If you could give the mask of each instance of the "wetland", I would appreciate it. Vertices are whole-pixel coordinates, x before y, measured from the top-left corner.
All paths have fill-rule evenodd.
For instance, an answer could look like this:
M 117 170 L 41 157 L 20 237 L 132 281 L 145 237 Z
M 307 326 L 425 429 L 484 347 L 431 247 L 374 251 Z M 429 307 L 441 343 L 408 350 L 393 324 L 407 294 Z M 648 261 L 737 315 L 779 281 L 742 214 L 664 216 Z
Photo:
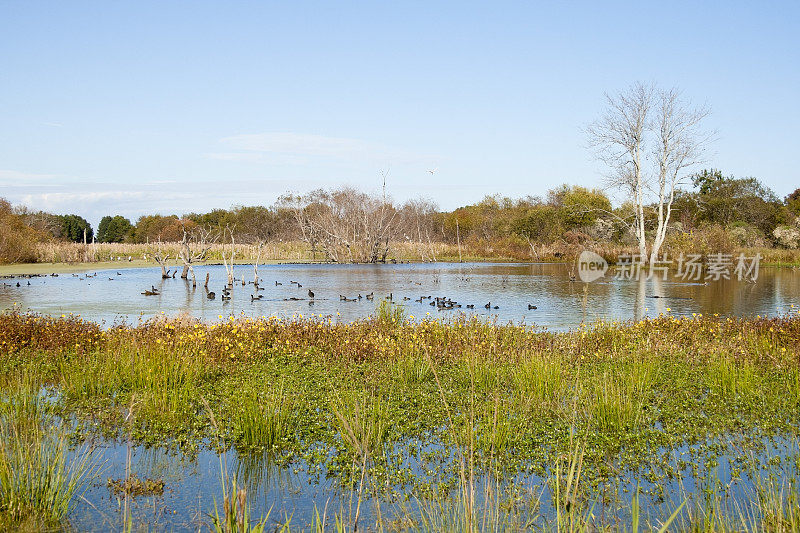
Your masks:
M 212 321 L 190 316 L 157 316 L 129 324 L 106 324 L 69 314 L 52 316 L 11 309 L 0 316 L 3 451 L 0 460 L 3 523 L 17 527 L 90 530 L 303 530 L 612 530 L 669 526 L 669 530 L 797 530 L 798 425 L 800 421 L 800 315 L 790 302 L 782 312 L 744 317 L 694 313 L 600 320 L 555 331 L 464 314 L 412 318 L 407 307 L 383 300 L 368 317 L 348 320 L 326 313 L 258 316 L 236 313 Z M 60 479 L 41 487 L 30 479 Z

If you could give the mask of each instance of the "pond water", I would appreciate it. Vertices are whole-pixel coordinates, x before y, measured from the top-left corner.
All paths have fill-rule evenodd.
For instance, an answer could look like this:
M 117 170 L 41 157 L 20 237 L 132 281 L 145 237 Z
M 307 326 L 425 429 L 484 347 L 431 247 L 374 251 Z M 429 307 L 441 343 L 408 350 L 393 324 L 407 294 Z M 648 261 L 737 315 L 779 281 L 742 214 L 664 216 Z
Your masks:
M 209 529 L 216 504 L 222 513 L 222 471 L 246 487 L 252 520 L 269 516 L 269 530 L 289 521 L 293 530 L 309 530 L 317 513 L 327 517 L 328 531 L 336 514 L 351 525 L 357 502 L 356 488 L 344 488 L 335 480 L 326 476 L 324 468 L 310 468 L 302 461 L 278 467 L 265 455 L 239 455 L 232 451 L 222 456 L 206 449 L 189 458 L 160 448 L 130 447 L 124 444 L 99 443 L 94 456 L 104 465 L 103 478 L 90 486 L 69 517 L 70 526 L 81 531 L 108 531 L 121 528 L 127 511 L 135 530 L 162 531 L 196 531 Z M 667 452 L 673 459 L 663 472 L 656 468 L 643 472 L 622 471 L 593 489 L 593 512 L 602 524 L 630 523 L 630 500 L 638 489 L 643 523 L 664 521 L 687 497 L 698 503 L 713 497 L 725 505 L 734 505 L 745 516 L 757 518 L 758 509 L 753 474 L 780 487 L 800 475 L 797 440 L 781 438 L 764 440 L 748 474 L 734 474 L 742 465 L 738 440 L 749 440 L 729 434 L 721 439 L 690 446 L 684 445 Z M 519 513 L 540 526 L 547 525 L 555 514 L 550 480 L 537 475 L 521 473 L 507 477 L 493 488 L 503 493 L 513 486 Z M 360 526 L 369 531 L 376 522 L 378 505 L 384 522 L 419 513 L 420 500 L 402 496 L 409 487 L 380 485 L 382 495 L 377 502 L 371 490 L 366 491 L 360 511 Z M 109 488 L 105 478 L 123 478 L 128 468 L 133 475 L 165 482 L 162 494 L 130 497 L 127 502 Z M 436 467 L 424 461 L 420 455 L 405 454 L 404 465 L 409 467 L 415 477 L 437 482 Z M 476 482 L 478 507 L 483 505 L 486 487 L 496 483 L 481 476 Z M 725 452 L 713 452 L 717 444 L 723 444 Z M 652 456 L 661 455 L 666 450 L 658 450 Z
M 186 314 L 211 321 L 232 315 L 263 316 L 324 315 L 348 322 L 374 314 L 380 301 L 389 297 L 415 319 L 452 317 L 462 313 L 560 330 L 599 320 L 637 319 L 669 312 L 677 316 L 695 313 L 743 316 L 782 314 L 800 306 L 800 270 L 762 267 L 755 282 L 726 279 L 693 282 L 674 277 L 646 279 L 617 279 L 610 270 L 605 277 L 590 283 L 570 280 L 573 264 L 552 264 L 437 263 L 390 265 L 260 265 L 261 300 L 254 300 L 253 270 L 251 265 L 236 265 L 235 276 L 248 284 L 235 283 L 230 300 L 220 299 L 226 274 L 222 265 L 197 266 L 198 287 L 179 277 L 161 280 L 159 268 L 136 268 L 42 277 L 4 279 L 0 289 L 0 309 L 13 308 L 54 315 L 73 313 L 92 320 L 110 322 L 124 320 L 131 323 L 158 315 Z M 446 297 L 462 306 L 440 311 L 427 298 L 418 303 L 420 296 Z M 209 290 L 216 292 L 216 299 L 209 299 L 203 286 L 207 272 L 210 276 Z M 160 294 L 148 296 L 141 294 L 154 286 Z M 356 301 L 341 301 L 342 296 Z M 374 299 L 365 298 L 372 292 Z M 491 301 L 491 309 L 484 308 Z

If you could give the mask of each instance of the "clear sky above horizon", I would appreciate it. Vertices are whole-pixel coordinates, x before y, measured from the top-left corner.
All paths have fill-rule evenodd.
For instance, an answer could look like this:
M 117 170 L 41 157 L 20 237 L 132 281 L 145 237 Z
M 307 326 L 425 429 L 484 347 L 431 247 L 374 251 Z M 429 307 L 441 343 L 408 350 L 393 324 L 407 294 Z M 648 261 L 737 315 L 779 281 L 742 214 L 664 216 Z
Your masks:
M 490 2 L 29 2 L 0 0 L 0 197 L 36 209 L 83 215 L 94 224 L 105 214 L 122 214 L 134 219 L 145 213 L 179 214 L 235 205 L 272 204 L 280 194 L 345 185 L 378 192 L 381 170 L 389 170 L 387 189 L 397 201 L 424 195 L 445 209 L 476 202 L 489 193 L 512 197 L 541 194 L 561 183 L 601 186 L 603 168 L 586 148 L 585 126 L 602 113 L 604 92 L 618 92 L 638 80 L 682 89 L 685 98 L 713 109 L 706 126 L 718 132 L 706 165 L 737 176 L 756 176 L 782 197 L 799 187 L 800 2 Z

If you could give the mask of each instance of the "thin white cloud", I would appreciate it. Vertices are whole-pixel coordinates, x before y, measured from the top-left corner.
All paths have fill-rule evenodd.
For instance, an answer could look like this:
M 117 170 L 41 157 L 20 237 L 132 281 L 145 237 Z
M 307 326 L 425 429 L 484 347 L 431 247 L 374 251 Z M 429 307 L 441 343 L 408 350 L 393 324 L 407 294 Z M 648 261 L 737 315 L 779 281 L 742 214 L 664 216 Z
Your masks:
M 249 152 L 232 152 L 228 153 L 224 152 L 218 153 L 206 153 L 207 158 L 226 161 L 260 162 L 264 160 L 264 155 L 259 153 Z
M 420 160 L 420 156 L 405 150 L 358 139 L 285 132 L 270 132 L 272 133 L 244 134 L 224 138 L 219 141 L 228 151 L 207 154 L 211 158 L 220 160 L 258 162 L 302 162 L 309 158 L 317 158 L 339 160 L 350 162 L 407 162 Z
M 64 207 L 97 203 L 101 202 L 116 201 L 143 200 L 149 195 L 143 192 L 133 191 L 102 191 L 98 192 L 60 192 L 36 194 L 26 194 L 20 198 L 25 205 L 34 206 L 38 209 L 48 210 L 49 209 L 58 210 Z
M 0 185 L 5 186 L 21 186 L 19 185 L 29 186 L 36 183 L 49 182 L 59 177 L 54 174 L 44 174 L 23 172 L 11 170 L 4 170 L 0 169 Z

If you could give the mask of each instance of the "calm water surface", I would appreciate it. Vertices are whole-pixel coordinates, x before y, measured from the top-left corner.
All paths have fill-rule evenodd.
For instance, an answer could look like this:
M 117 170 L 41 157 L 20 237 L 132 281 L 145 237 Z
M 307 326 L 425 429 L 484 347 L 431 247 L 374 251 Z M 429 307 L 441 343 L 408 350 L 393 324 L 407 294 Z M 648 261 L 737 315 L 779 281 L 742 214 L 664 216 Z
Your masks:
M 208 531 L 215 504 L 222 506 L 222 466 L 230 477 L 235 475 L 240 485 L 248 487 L 248 498 L 253 519 L 270 515 L 268 531 L 290 519 L 293 530 L 310 530 L 317 509 L 322 514 L 327 508 L 329 528 L 335 513 L 344 517 L 345 523 L 351 523 L 356 504 L 353 489 L 344 489 L 334 480 L 326 476 L 324 468 L 310 472 L 306 464 L 299 462 L 282 467 L 275 466 L 265 454 L 239 455 L 230 451 L 222 461 L 216 453 L 205 450 L 191 458 L 161 449 L 134 447 L 131 451 L 130 471 L 142 479 L 156 479 L 165 481 L 164 494 L 130 498 L 127 505 L 136 530 L 159 531 Z M 672 451 L 674 471 L 680 478 L 662 478 L 657 482 L 648 481 L 642 472 L 621 471 L 593 492 L 607 497 L 595 502 L 595 514 L 612 524 L 616 519 L 629 524 L 628 506 L 632 494 L 638 489 L 642 490 L 640 501 L 643 516 L 652 521 L 666 518 L 688 495 L 715 494 L 722 500 L 732 497 L 747 517 L 755 512 L 753 483 L 746 475 L 739 477 L 732 472 L 741 466 L 734 455 L 698 451 L 702 446 L 680 445 Z M 71 526 L 77 530 L 99 532 L 122 529 L 125 501 L 112 493 L 103 479 L 90 486 L 69 517 Z M 797 438 L 765 440 L 759 454 L 763 465 L 759 470 L 761 478 L 773 477 L 773 482 L 780 483 L 800 476 Z M 520 473 L 506 478 L 503 483 L 523 487 L 532 501 L 537 501 L 540 525 L 555 514 L 550 492 L 546 490 L 547 481 L 536 475 Z M 95 457 L 103 462 L 105 476 L 119 478 L 125 476 L 128 451 L 126 444 L 110 445 L 101 443 Z M 401 496 L 408 487 L 398 485 L 389 487 L 396 495 L 392 498 L 382 498 L 379 504 L 384 520 L 416 510 L 417 500 Z M 431 467 L 418 455 L 406 455 L 404 462 L 416 476 L 435 482 L 438 476 L 424 473 Z M 368 493 L 362 506 L 360 526 L 370 530 L 376 519 L 376 501 Z M 738 437 L 730 435 L 721 439 L 731 445 Z M 677 466 L 680 460 L 688 461 L 684 467 Z M 476 485 L 482 488 L 485 480 L 480 479 Z M 665 450 L 654 451 L 656 456 Z
M 678 279 L 620 280 L 609 274 L 593 283 L 570 282 L 571 264 L 463 264 L 441 263 L 397 265 L 263 265 L 259 267 L 262 300 L 251 301 L 253 273 L 252 266 L 236 266 L 236 277 L 249 283 L 244 287 L 237 281 L 230 301 L 220 300 L 226 270 L 219 265 L 197 267 L 198 288 L 192 289 L 191 282 L 179 278 L 161 279 L 159 268 L 98 270 L 95 277 L 86 277 L 86 273 L 24 279 L 4 279 L 0 291 L 0 309 L 17 308 L 54 315 L 72 313 L 107 323 L 124 320 L 128 323 L 162 314 L 169 316 L 188 314 L 211 321 L 231 315 L 264 316 L 325 315 L 349 322 L 373 314 L 380 300 L 389 296 L 415 318 L 447 318 L 463 313 L 555 329 L 567 329 L 602 319 L 628 320 L 669 312 L 676 315 L 698 313 L 728 316 L 773 315 L 800 307 L 800 271 L 786 268 L 762 268 L 756 283 L 732 280 L 689 282 Z M 429 305 L 429 300 L 415 302 L 420 296 L 449 297 L 463 307 L 445 311 Z M 209 290 L 216 292 L 216 299 L 209 300 L 202 285 L 208 272 L 211 278 Z M 161 292 L 159 296 L 145 296 L 140 293 L 154 286 Z M 358 299 L 353 302 L 341 301 L 340 296 Z M 373 301 L 364 297 L 374 292 Z M 491 301 L 492 310 L 483 308 Z M 315 292 L 311 301 L 308 290 Z

